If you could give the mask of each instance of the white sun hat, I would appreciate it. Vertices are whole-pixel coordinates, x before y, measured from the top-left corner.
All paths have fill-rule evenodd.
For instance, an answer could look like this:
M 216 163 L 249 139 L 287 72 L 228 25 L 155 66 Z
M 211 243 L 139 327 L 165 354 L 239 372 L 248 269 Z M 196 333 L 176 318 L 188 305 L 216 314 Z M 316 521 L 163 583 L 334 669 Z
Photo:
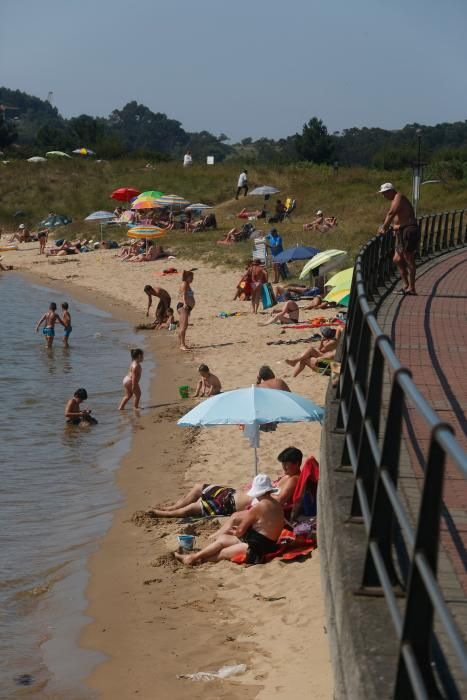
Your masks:
M 394 191 L 396 191 L 396 189 L 392 183 L 388 182 L 381 184 L 379 191 L 378 189 L 378 193 L 382 193 L 393 190 Z
M 319 216 L 323 214 L 322 210 L 318 210 L 316 213 L 317 216 Z
M 258 498 L 267 494 L 268 493 L 278 493 L 280 489 L 273 485 L 269 476 L 264 474 L 258 474 L 253 480 L 250 490 L 247 493 L 247 495 L 253 498 Z

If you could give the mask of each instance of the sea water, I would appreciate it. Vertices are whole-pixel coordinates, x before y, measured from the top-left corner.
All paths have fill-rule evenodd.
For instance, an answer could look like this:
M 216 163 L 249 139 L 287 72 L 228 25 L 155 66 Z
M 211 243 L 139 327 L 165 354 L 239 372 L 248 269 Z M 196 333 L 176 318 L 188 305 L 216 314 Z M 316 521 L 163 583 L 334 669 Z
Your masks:
M 99 655 L 78 649 L 76 641 L 85 620 L 87 571 L 85 562 L 110 523 L 112 512 L 121 498 L 114 481 L 115 471 L 123 454 L 128 451 L 133 411 L 129 405 L 124 413 L 116 410 L 123 392 L 121 383 L 130 363 L 129 348 L 141 343 L 128 325 L 93 307 L 75 301 L 68 295 L 42 286 L 30 284 L 12 273 L 0 274 L 0 698 L 33 697 L 58 697 L 77 698 L 88 697 L 80 684 L 83 677 L 100 659 Z M 62 347 L 63 328 L 58 324 L 53 349 L 46 349 L 43 333 L 35 334 L 35 324 L 52 302 L 69 301 L 73 327 L 69 349 Z M 65 425 L 64 405 L 78 387 L 86 388 L 88 395 L 87 405 L 99 424 L 85 429 Z

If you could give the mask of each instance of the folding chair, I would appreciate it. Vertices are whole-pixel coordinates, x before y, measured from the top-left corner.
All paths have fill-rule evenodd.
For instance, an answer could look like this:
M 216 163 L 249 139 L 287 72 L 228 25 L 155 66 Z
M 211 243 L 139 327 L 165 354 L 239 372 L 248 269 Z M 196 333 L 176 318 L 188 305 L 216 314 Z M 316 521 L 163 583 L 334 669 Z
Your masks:
M 288 220 L 292 221 L 292 216 L 291 218 L 292 213 L 296 208 L 296 200 L 294 199 L 288 198 L 286 201 L 286 205 L 287 207 L 283 217 L 283 220 L 289 219 Z

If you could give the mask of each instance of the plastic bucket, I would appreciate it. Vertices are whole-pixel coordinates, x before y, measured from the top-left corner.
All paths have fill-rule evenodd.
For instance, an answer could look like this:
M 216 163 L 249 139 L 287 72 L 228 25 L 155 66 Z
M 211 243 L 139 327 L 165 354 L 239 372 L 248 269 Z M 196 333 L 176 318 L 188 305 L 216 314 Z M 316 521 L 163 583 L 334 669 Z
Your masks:
M 179 393 L 181 398 L 189 398 L 189 386 L 185 385 L 186 386 L 180 386 L 178 387 Z
M 177 537 L 179 545 L 183 550 L 188 551 L 192 551 L 194 546 L 195 536 L 191 535 L 179 535 Z

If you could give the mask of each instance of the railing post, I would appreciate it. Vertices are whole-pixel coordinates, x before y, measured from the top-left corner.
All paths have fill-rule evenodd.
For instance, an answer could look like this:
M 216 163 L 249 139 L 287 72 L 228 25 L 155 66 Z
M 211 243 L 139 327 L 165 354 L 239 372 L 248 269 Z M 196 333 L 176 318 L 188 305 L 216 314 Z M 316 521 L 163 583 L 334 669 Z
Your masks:
M 456 244 L 455 241 L 455 227 L 457 212 L 455 211 L 450 213 L 450 217 L 449 238 L 449 248 L 454 248 Z
M 415 696 L 412 689 L 412 681 L 407 659 L 408 654 L 413 653 L 430 698 L 441 697 L 434 678 L 432 667 L 431 647 L 433 630 L 433 604 L 425 586 L 419 565 L 419 558 L 423 557 L 436 579 L 438 553 L 440 534 L 440 518 L 442 502 L 445 460 L 445 453 L 437 441 L 437 432 L 441 430 L 453 431 L 447 424 L 439 424 L 433 431 L 425 474 L 422 496 L 418 520 L 414 550 L 412 554 L 407 590 L 407 599 L 398 662 L 398 667 L 393 700 L 406 700 Z
M 430 221 L 429 237 L 427 249 L 427 255 L 433 255 L 434 251 L 435 243 L 434 244 L 435 238 L 435 234 L 437 219 L 437 215 L 433 215 L 429 217 Z
M 461 210 L 459 214 L 458 227 L 457 236 L 457 240 L 456 242 L 458 246 L 464 245 L 463 244 L 463 230 L 464 214 L 464 210 Z

